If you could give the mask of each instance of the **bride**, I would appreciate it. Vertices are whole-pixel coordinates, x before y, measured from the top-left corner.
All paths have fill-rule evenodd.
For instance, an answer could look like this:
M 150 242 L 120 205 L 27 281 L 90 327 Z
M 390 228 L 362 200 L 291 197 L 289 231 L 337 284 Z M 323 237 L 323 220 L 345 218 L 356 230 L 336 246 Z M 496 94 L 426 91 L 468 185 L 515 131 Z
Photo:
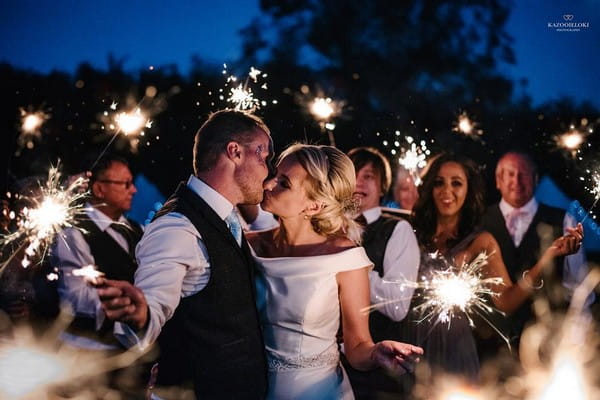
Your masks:
M 360 310 L 369 306 L 369 288 L 367 272 L 372 265 L 363 248 L 356 245 L 360 238 L 360 229 L 350 216 L 355 180 L 353 164 L 347 156 L 334 147 L 295 144 L 285 150 L 279 158 L 276 176 L 266 183 L 262 208 L 279 217 L 280 226 L 267 231 L 253 232 L 247 235 L 258 265 L 257 298 L 269 368 L 269 399 L 354 399 L 345 371 L 340 363 L 338 345 L 336 338 L 341 322 L 344 352 L 351 365 L 360 370 L 384 367 L 397 374 L 412 370 L 423 350 L 419 347 L 392 341 L 372 342 L 368 327 L 368 316 Z

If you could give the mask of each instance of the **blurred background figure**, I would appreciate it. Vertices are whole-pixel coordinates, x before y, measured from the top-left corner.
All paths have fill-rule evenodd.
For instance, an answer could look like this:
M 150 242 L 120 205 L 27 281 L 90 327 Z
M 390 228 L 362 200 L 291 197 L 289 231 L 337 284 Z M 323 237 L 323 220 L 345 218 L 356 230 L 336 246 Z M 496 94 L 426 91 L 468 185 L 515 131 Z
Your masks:
M 385 204 L 388 207 L 401 209 L 410 212 L 414 206 L 418 198 L 418 190 L 413 178 L 407 169 L 401 166 L 398 166 L 396 173 L 392 192 L 393 200 L 389 201 Z

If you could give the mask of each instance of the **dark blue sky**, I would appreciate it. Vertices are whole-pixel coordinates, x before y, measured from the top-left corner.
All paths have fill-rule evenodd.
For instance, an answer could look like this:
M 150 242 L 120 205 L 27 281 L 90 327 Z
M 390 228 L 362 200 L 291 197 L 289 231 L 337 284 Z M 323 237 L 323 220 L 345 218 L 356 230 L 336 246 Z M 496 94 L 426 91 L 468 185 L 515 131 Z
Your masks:
M 87 61 L 100 68 L 107 67 L 107 55 L 111 53 L 118 58 L 124 58 L 126 68 L 131 70 L 176 63 L 182 72 L 186 72 L 193 54 L 217 63 L 234 61 L 239 54 L 241 39 L 237 32 L 259 13 L 258 0 L 198 1 L 149 1 L 23 0 L 4 0 L 0 17 L 0 59 L 16 66 L 46 72 L 56 69 L 72 72 L 80 62 Z M 517 65 L 503 68 L 507 74 L 517 79 L 524 78 L 528 81 L 527 91 L 533 98 L 535 104 L 564 95 L 581 100 L 589 100 L 600 107 L 600 0 L 515 0 L 513 14 L 508 24 L 508 32 L 513 36 Z M 547 27 L 547 22 L 562 22 L 564 14 L 573 14 L 573 21 L 589 22 L 589 28 L 576 32 L 558 32 Z

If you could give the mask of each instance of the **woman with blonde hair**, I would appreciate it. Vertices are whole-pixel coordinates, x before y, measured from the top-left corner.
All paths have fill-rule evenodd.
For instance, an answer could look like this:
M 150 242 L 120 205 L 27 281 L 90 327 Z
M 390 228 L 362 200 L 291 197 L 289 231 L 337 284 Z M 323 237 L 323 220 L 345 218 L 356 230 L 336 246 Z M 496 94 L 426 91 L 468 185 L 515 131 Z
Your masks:
M 412 370 L 422 351 L 419 347 L 392 341 L 372 342 L 368 327 L 368 315 L 361 311 L 369 306 L 369 288 L 367 272 L 372 265 L 363 248 L 358 246 L 361 232 L 359 227 L 352 219 L 354 204 L 352 200 L 355 184 L 355 171 L 350 159 L 335 147 L 295 144 L 286 149 L 279 157 L 276 176 L 266 183 L 262 208 L 278 216 L 280 225 L 275 229 L 247 234 L 260 272 L 257 282 L 257 301 L 262 324 L 269 369 L 269 399 L 354 399 L 345 371 L 340 363 L 338 344 L 336 338 L 341 322 L 345 355 L 354 368 L 362 370 L 385 367 L 398 374 Z

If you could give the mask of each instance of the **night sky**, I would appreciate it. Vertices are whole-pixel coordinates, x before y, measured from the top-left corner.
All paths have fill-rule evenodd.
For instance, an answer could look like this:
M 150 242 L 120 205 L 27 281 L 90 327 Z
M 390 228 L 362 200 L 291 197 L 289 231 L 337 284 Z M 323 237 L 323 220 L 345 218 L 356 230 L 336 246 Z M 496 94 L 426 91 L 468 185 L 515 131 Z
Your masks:
M 258 0 L 202 1 L 169 2 L 155 1 L 22 1 L 12 0 L 4 3 L 0 15 L 0 59 L 15 66 L 45 72 L 57 69 L 72 73 L 81 62 L 86 61 L 99 68 L 106 68 L 109 53 L 122 60 L 127 70 L 134 71 L 144 68 L 175 64 L 183 74 L 188 70 L 192 54 L 216 64 L 236 61 L 242 41 L 238 31 L 260 14 Z M 581 101 L 588 100 L 600 107 L 600 0 L 525 0 L 513 2 L 514 8 L 506 30 L 514 39 L 514 48 L 517 60 L 516 66 L 503 66 L 501 70 L 516 80 L 527 79 L 526 93 L 532 96 L 535 105 L 565 95 Z M 565 14 L 573 15 L 572 21 L 589 23 L 589 28 L 576 32 L 559 32 L 547 27 L 547 22 L 562 22 Z

